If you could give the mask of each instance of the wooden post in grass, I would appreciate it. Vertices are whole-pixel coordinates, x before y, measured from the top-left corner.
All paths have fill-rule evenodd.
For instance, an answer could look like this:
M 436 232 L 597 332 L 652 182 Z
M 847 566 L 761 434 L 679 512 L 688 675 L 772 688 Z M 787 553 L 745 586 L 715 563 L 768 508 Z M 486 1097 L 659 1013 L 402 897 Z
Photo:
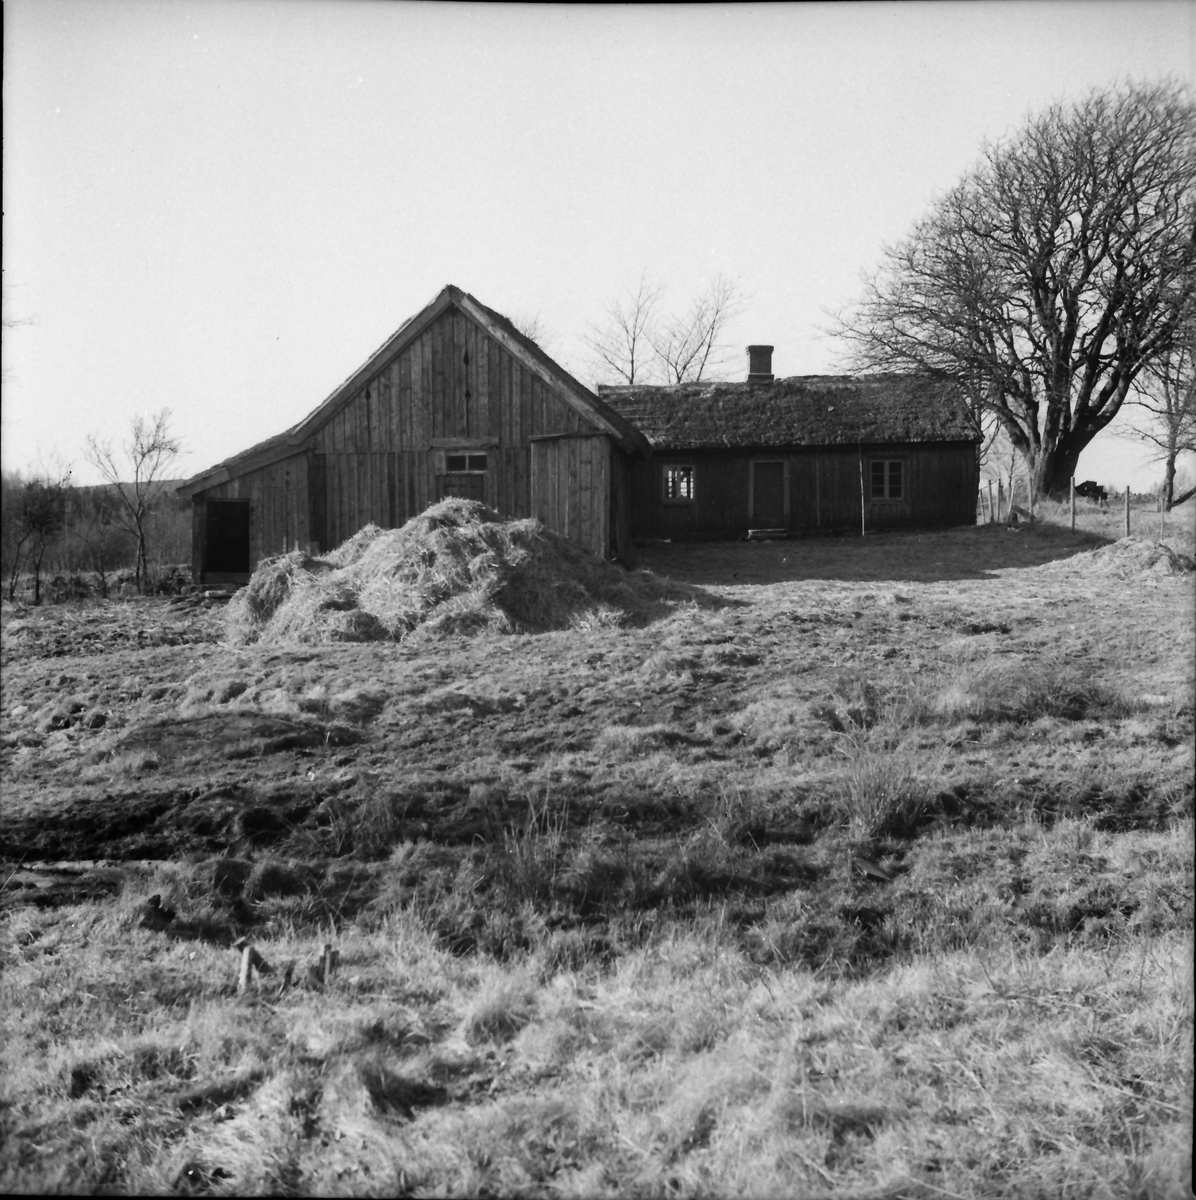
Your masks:
M 1073 475 L 1070 481 L 1070 528 L 1073 532 L 1075 528 L 1076 501 L 1075 480 Z
M 1130 536 L 1130 486 L 1127 484 L 1125 492 L 1125 537 Z
M 997 487 L 997 509 L 996 513 L 997 521 L 1000 522 L 1003 509 L 1003 481 L 998 478 Z
M 333 951 L 331 943 L 325 943 L 324 947 L 323 962 L 323 978 L 325 986 L 328 986 L 333 968 Z
M 237 991 L 238 995 L 243 995 L 248 991 L 252 969 L 253 947 L 246 939 L 242 938 L 233 946 L 241 949 L 241 960 Z
M 862 446 L 859 449 L 859 470 L 860 486 L 861 508 L 861 537 L 865 536 L 866 531 L 865 520 L 865 487 L 864 472 L 862 454 Z
M 995 519 L 993 505 L 992 482 L 990 479 L 987 484 L 988 500 L 988 508 L 989 524 L 994 523 Z
M 237 991 L 239 995 L 243 995 L 248 991 L 253 971 L 257 971 L 262 974 L 272 974 L 273 969 L 244 935 L 232 943 L 233 948 L 241 952 L 241 958 Z

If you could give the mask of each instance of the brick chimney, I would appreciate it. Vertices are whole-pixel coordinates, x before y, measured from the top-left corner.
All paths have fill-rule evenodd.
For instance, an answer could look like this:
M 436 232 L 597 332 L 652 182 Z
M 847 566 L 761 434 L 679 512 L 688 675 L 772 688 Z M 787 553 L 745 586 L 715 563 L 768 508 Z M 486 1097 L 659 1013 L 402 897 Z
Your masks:
M 749 367 L 748 382 L 755 384 L 771 383 L 774 378 L 772 371 L 771 358 L 774 347 L 770 345 L 748 345 L 747 350 L 749 357 Z

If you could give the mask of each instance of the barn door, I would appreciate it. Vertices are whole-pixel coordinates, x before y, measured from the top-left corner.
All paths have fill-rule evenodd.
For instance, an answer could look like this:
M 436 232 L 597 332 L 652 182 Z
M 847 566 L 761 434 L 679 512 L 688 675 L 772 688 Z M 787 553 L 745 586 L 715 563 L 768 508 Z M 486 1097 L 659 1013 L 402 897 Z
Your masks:
M 785 464 L 780 461 L 753 462 L 751 488 L 752 492 L 751 521 L 756 528 L 785 528 L 787 523 L 785 484 Z
M 250 502 L 246 500 L 207 501 L 205 548 L 203 570 L 204 575 L 248 575 L 250 570 Z

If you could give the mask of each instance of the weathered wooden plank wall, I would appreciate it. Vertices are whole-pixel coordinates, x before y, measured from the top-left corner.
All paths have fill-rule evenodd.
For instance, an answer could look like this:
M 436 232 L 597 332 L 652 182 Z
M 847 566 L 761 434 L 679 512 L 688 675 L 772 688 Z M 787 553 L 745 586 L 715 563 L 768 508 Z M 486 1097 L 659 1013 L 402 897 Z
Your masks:
M 449 449 L 487 454 L 484 500 L 506 517 L 524 517 L 532 513 L 532 437 L 589 434 L 602 446 L 550 456 L 549 471 L 581 470 L 579 479 L 544 479 L 554 490 L 552 527 L 564 532 L 563 521 L 595 547 L 602 543 L 610 523 L 605 492 L 596 489 L 593 456 L 609 461 L 609 441 L 498 341 L 457 309 L 446 310 L 367 381 L 313 434 L 305 451 L 282 463 L 260 468 L 199 494 L 202 499 L 248 498 L 251 502 L 251 563 L 301 544 L 329 550 L 368 523 L 394 528 L 439 499 L 437 480 Z M 202 515 L 194 537 L 202 541 Z
M 601 434 L 544 438 L 533 442 L 531 448 L 531 480 L 532 514 L 549 527 L 569 537 L 580 545 L 600 556 L 606 556 L 611 550 L 610 508 L 607 500 L 612 449 L 608 438 Z
M 757 452 L 739 451 L 662 452 L 650 459 L 630 462 L 631 532 L 636 536 L 676 538 L 739 536 L 751 526 L 750 462 L 785 462 L 789 484 L 789 526 L 795 533 L 860 529 L 860 464 L 863 459 L 866 529 L 947 526 L 974 521 L 978 469 L 974 444 L 970 442 L 850 447 L 787 448 Z M 869 462 L 871 458 L 901 459 L 905 467 L 904 497 L 898 501 L 873 501 L 869 494 Z M 668 464 L 694 466 L 695 496 L 694 503 L 665 503 L 663 496 L 663 473 Z
M 196 495 L 195 502 L 214 500 L 248 500 L 250 504 L 250 546 L 251 566 L 263 558 L 298 548 L 307 550 L 312 540 L 309 501 L 308 455 L 301 452 L 292 456 L 246 473 Z M 203 552 L 204 527 L 202 519 L 193 523 L 193 564 Z
M 441 315 L 368 382 L 313 436 L 313 451 L 324 458 L 327 481 L 321 543 L 331 547 L 370 521 L 386 527 L 399 525 L 437 500 L 437 455 L 432 443 L 451 439 L 475 443 L 475 451 L 488 454 L 485 501 L 505 516 L 520 517 L 530 514 L 530 437 L 593 431 L 571 407 L 556 397 L 548 385 L 462 312 L 452 308 Z

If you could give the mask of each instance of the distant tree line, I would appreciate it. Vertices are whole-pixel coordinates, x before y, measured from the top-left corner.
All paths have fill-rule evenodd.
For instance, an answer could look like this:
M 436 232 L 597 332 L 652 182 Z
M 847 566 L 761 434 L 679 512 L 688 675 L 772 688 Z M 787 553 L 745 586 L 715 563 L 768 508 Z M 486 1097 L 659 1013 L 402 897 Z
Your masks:
M 28 581 L 34 604 L 41 604 L 50 581 L 54 600 L 96 594 L 106 597 L 123 574 L 139 593 L 155 590 L 166 568 L 190 562 L 190 503 L 175 496 L 175 482 L 164 478 L 180 449 L 170 429 L 170 413 L 165 409 L 154 416 L 134 418 L 128 439 L 118 450 L 92 435 L 87 441 L 87 458 L 107 482 L 96 486 L 73 485 L 70 468 L 58 467 L 0 474 L 0 571 L 6 596 L 14 600 Z

